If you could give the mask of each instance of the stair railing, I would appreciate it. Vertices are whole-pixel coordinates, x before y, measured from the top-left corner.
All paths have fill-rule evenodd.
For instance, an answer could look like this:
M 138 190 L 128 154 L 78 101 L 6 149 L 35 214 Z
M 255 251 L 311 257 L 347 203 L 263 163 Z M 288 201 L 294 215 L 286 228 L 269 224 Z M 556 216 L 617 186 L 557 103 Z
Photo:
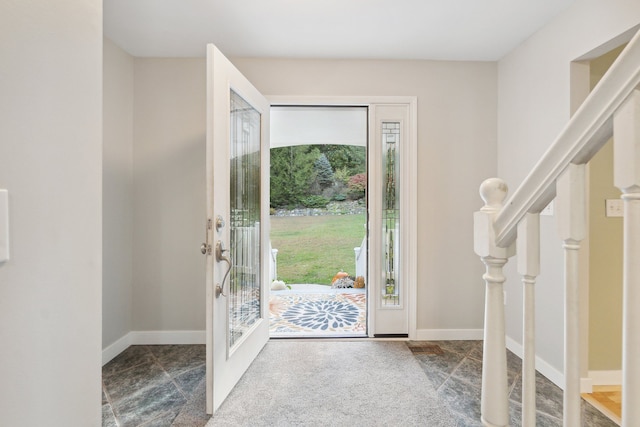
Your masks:
M 487 268 L 483 278 L 486 285 L 481 414 L 485 426 L 507 426 L 509 422 L 503 286 L 505 279 L 502 268 L 517 251 L 517 268 L 524 286 L 523 303 L 522 423 L 524 427 L 535 426 L 536 416 L 535 389 L 535 282 L 540 270 L 539 213 L 555 198 L 558 229 L 564 248 L 564 281 L 565 303 L 564 332 L 564 403 L 563 426 L 581 426 L 580 389 L 578 251 L 586 232 L 586 202 L 585 165 L 614 134 L 614 185 L 621 190 L 624 208 L 623 289 L 623 359 L 622 425 L 630 427 L 640 421 L 640 405 L 633 401 L 640 396 L 640 92 L 640 31 L 630 42 L 517 190 L 506 200 L 507 184 L 496 177 L 482 183 L 480 193 L 485 205 L 474 216 L 474 248 Z

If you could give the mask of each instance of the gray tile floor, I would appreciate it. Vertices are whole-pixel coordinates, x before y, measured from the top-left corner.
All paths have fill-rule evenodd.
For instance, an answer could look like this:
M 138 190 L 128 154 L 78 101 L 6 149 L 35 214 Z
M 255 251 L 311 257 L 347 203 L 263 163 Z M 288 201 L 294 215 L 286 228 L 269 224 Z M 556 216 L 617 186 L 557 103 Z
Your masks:
M 189 427 L 203 427 L 210 417 L 205 414 L 205 347 L 201 345 L 172 345 L 168 346 L 132 346 L 103 367 L 103 426 L 136 427 L 159 427 L 166 426 Z M 442 400 L 446 402 L 460 427 L 471 427 L 480 426 L 480 397 L 482 354 L 482 343 L 478 341 L 433 341 L 429 342 L 408 342 L 409 346 Z M 562 426 L 562 390 L 543 376 L 537 375 L 537 426 Z M 508 351 L 508 374 L 510 389 L 510 414 L 512 426 L 520 426 L 521 408 L 521 360 Z M 583 400 L 583 426 L 594 427 L 612 427 L 616 425 Z
M 482 426 L 480 422 L 480 407 L 482 364 L 482 341 L 432 341 L 430 342 L 409 342 L 408 345 L 412 350 L 438 393 L 439 397 L 445 401 L 456 418 L 459 426 L 469 427 Z M 563 394 L 562 390 L 538 372 L 536 380 L 536 403 L 537 411 L 536 426 L 562 426 Z M 521 359 L 507 350 L 507 364 L 509 386 L 510 426 L 521 426 Z M 588 427 L 614 427 L 618 425 L 599 412 L 591 405 L 583 400 L 582 426 Z
M 205 345 L 158 345 L 156 346 L 132 346 L 104 366 L 102 370 L 103 382 L 103 426 L 136 427 L 149 427 L 180 426 L 189 427 L 204 426 L 210 417 L 205 414 Z

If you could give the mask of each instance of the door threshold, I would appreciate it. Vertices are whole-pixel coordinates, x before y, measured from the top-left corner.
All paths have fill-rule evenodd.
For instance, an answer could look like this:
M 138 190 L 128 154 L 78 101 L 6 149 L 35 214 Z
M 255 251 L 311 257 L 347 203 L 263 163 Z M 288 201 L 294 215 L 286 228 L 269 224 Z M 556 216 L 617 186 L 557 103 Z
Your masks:
M 270 340 L 277 341 L 300 341 L 302 340 L 312 342 L 325 341 L 346 342 L 369 341 L 408 341 L 408 336 L 402 337 L 377 337 L 363 336 L 341 337 L 332 337 L 326 336 L 328 337 L 271 337 Z

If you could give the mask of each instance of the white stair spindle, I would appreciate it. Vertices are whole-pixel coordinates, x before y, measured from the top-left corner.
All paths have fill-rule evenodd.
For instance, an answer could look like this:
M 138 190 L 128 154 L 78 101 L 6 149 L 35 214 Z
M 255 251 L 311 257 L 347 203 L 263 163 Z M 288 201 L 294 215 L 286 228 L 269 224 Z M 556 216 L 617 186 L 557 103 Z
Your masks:
M 522 275 L 523 289 L 523 352 L 522 375 L 522 427 L 536 427 L 536 402 L 535 398 L 536 390 L 535 376 L 536 372 L 535 364 L 535 283 L 540 271 L 540 237 L 539 214 L 527 213 L 523 219 L 518 225 L 517 250 L 517 259 L 518 273 Z
M 640 418 L 640 406 L 637 401 L 640 394 L 640 265 L 640 194 L 640 91 L 634 90 L 614 116 L 614 185 L 622 191 L 623 207 L 623 241 L 623 371 L 622 398 L 622 425 L 626 427 L 635 426 Z
M 556 204 L 559 233 L 563 243 L 565 258 L 564 274 L 565 286 L 565 319 L 564 377 L 565 375 L 563 426 L 581 426 L 580 367 L 580 347 L 579 343 L 580 323 L 579 296 L 579 263 L 578 252 L 580 248 L 580 243 L 585 236 L 586 224 L 586 190 L 584 165 L 570 164 L 558 179 L 556 185 L 557 189 Z
M 503 248 L 496 246 L 495 241 L 494 220 L 496 215 L 500 210 L 507 193 L 507 187 L 503 180 L 492 178 L 483 182 L 480 187 L 480 194 L 486 205 L 479 211 L 474 213 L 474 247 L 476 254 L 480 256 L 486 267 L 486 272 L 483 277 L 486 285 L 482 384 L 481 411 L 483 424 L 490 427 L 507 426 L 509 422 L 506 354 L 503 285 L 505 278 L 503 274 L 503 267 L 514 252 L 514 247 Z

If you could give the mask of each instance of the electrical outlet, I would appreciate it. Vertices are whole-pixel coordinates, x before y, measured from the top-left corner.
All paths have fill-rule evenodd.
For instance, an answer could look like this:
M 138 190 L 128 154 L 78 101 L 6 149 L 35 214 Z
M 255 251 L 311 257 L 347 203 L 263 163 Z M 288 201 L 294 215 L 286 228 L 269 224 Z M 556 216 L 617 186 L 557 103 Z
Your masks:
M 552 200 L 540 213 L 540 215 L 545 216 L 553 216 L 554 212 L 554 201 Z
M 624 208 L 623 207 L 623 203 L 622 199 L 606 199 L 605 202 L 606 210 L 606 214 L 605 212 L 606 217 L 623 217 Z

